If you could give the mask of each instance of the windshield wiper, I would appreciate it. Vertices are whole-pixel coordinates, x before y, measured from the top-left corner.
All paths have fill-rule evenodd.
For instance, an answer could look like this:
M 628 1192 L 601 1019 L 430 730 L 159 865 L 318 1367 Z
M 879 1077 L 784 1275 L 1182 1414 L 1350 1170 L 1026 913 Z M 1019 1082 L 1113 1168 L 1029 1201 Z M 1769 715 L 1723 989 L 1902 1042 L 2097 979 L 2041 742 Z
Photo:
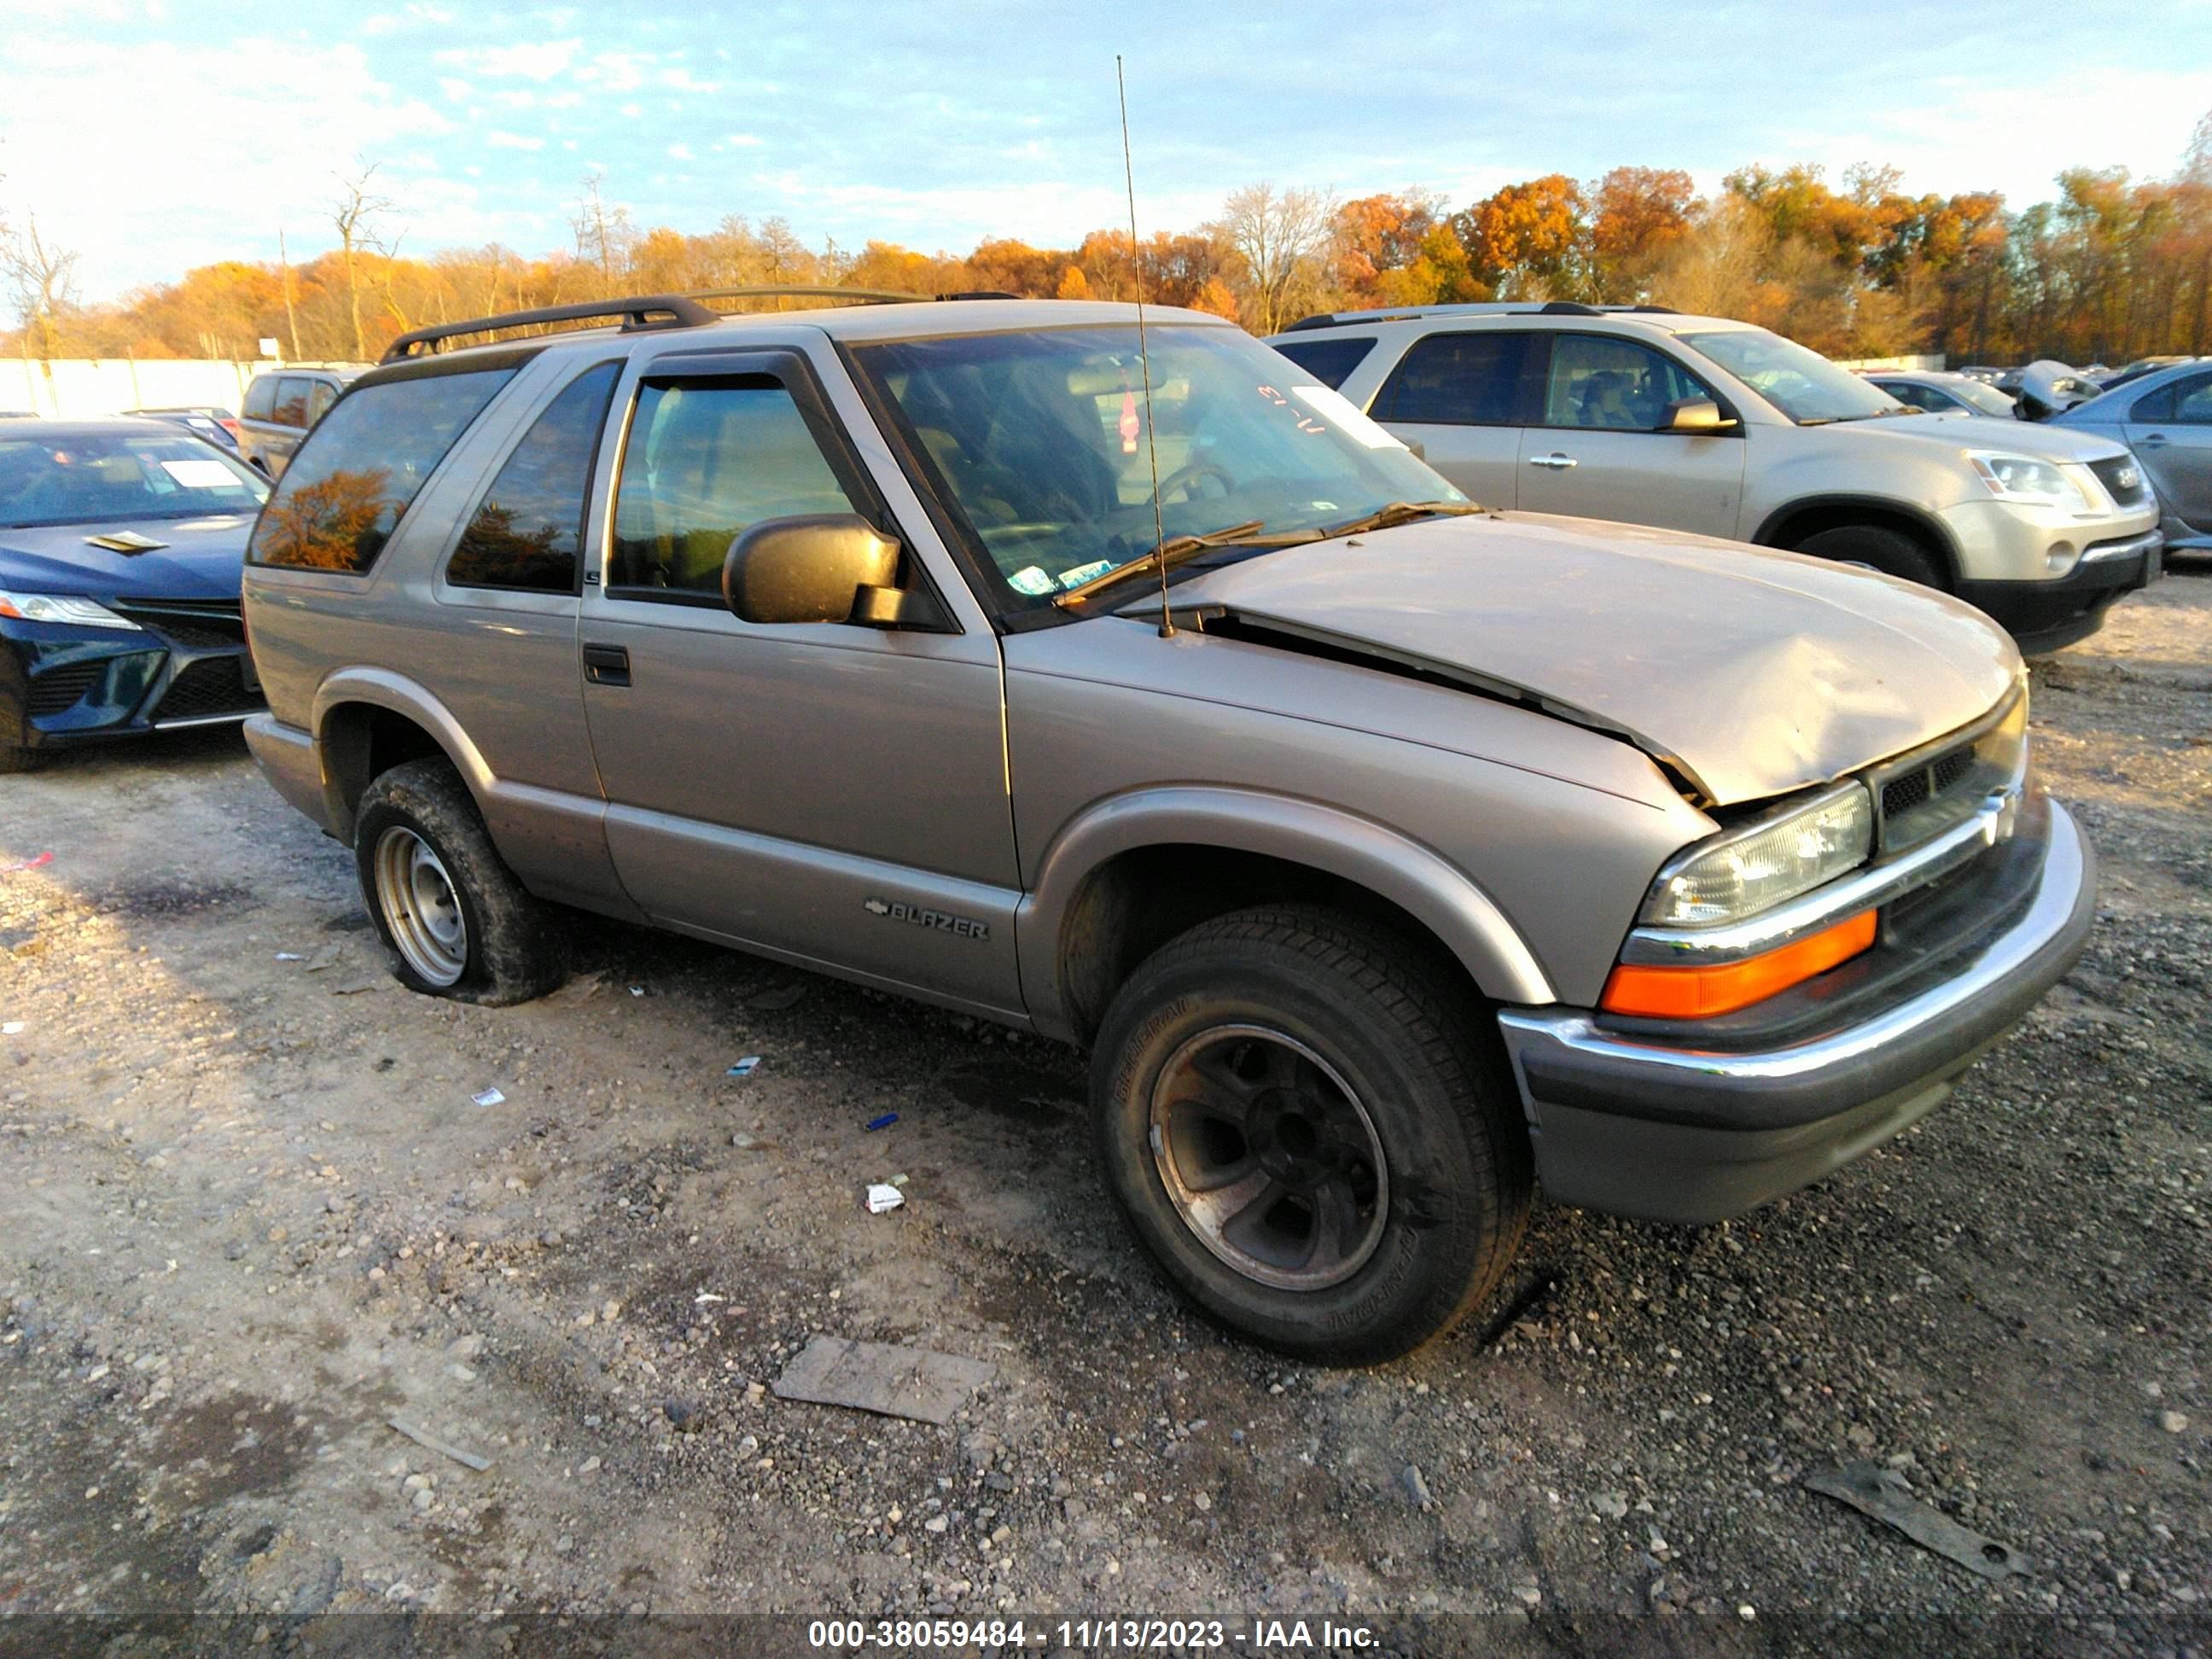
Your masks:
M 1253 520 L 1214 532 L 1171 537 L 1140 556 L 1054 596 L 1054 605 L 1064 608 L 1081 602 L 1129 575 L 1167 569 L 1200 553 L 1221 546 L 1251 544 L 1260 539 L 1265 521 Z M 1310 532 L 1296 538 L 1309 539 Z
M 1355 520 L 1331 526 L 1320 532 L 1323 537 L 1333 538 L 1383 529 L 1428 516 L 1464 516 L 1485 511 L 1475 502 L 1433 501 L 1416 502 L 1393 502 Z

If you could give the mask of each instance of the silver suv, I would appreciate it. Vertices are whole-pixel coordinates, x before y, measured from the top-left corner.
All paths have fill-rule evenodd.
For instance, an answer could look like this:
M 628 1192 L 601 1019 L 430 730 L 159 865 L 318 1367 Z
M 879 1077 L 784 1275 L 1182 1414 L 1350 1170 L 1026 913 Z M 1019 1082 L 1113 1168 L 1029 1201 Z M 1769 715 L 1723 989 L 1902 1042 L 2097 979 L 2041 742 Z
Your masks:
M 2094 632 L 2113 599 L 2157 578 L 2161 560 L 2157 502 L 2126 447 L 2089 434 L 1927 415 L 1814 352 L 1759 327 L 1651 307 L 1602 308 L 1557 301 L 1539 307 L 1493 304 L 1334 313 L 1305 319 L 1271 343 L 1424 454 L 1436 469 L 1484 505 L 1649 525 L 1785 548 L 1863 565 L 1957 594 L 2008 626 L 2026 650 L 2051 650 Z
M 441 349 L 467 333 L 605 314 L 585 306 L 412 335 L 338 401 L 273 491 L 251 544 L 244 604 L 271 713 L 248 725 L 253 752 L 279 792 L 355 851 L 363 895 L 402 981 L 428 994 L 513 1003 L 560 981 L 563 908 L 654 924 L 1090 1047 L 1099 1162 L 1138 1234 L 1183 1294 L 1252 1337 L 1324 1361 L 1374 1361 L 1436 1335 L 1493 1286 L 1517 1246 L 1536 1182 L 1556 1200 L 1686 1223 L 1727 1218 L 1826 1174 L 1923 1115 L 2074 960 L 2093 916 L 2093 855 L 2067 812 L 2027 785 L 2027 688 L 2014 645 L 1968 606 L 1879 574 L 1686 535 L 1481 511 L 1345 400 L 1233 326 L 1190 311 L 1152 311 L 1146 352 L 1128 307 L 985 300 L 726 318 L 673 295 L 623 303 L 622 325 Z
M 349 382 L 362 372 L 358 366 L 334 365 L 295 366 L 257 375 L 246 389 L 238 424 L 238 447 L 242 457 L 270 477 L 280 476 L 310 429 L 318 422 Z

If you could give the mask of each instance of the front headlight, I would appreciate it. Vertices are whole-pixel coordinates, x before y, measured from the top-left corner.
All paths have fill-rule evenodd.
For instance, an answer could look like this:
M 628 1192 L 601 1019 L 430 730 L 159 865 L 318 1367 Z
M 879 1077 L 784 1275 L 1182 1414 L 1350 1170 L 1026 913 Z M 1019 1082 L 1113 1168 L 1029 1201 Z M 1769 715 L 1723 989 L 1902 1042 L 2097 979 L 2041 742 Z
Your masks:
M 88 599 L 77 596 L 25 593 L 0 590 L 0 617 L 80 626 L 137 631 L 140 625 Z
M 1639 918 L 1644 925 L 1696 927 L 1732 922 L 1758 914 L 1832 880 L 1865 862 L 1871 850 L 1873 805 L 1863 785 L 1851 781 L 1797 807 L 1739 826 L 1686 853 L 1661 872 Z
M 2003 453 L 1972 451 L 1966 456 L 1986 487 L 1999 499 L 2060 507 L 2075 513 L 2090 511 L 2092 504 L 2081 489 L 2054 463 L 2030 457 Z

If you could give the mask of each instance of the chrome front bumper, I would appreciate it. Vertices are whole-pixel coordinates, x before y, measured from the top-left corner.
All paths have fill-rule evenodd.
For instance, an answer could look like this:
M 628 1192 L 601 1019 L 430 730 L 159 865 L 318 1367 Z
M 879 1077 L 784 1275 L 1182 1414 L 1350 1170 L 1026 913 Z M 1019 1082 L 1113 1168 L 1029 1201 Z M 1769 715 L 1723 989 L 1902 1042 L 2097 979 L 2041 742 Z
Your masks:
M 1924 1115 L 1944 1097 L 1956 1077 L 2014 1025 L 2077 959 L 2094 917 L 2094 854 L 2069 813 L 2049 802 L 2027 902 L 2003 907 L 2008 919 L 1946 955 L 1935 983 L 1833 1028 L 1776 1048 L 1702 1048 L 1605 1029 L 1588 1011 L 1534 1008 L 1507 1010 L 1499 1015 L 1546 1192 L 1558 1201 L 1662 1220 L 1698 1223 L 1723 1219 L 1824 1176 Z

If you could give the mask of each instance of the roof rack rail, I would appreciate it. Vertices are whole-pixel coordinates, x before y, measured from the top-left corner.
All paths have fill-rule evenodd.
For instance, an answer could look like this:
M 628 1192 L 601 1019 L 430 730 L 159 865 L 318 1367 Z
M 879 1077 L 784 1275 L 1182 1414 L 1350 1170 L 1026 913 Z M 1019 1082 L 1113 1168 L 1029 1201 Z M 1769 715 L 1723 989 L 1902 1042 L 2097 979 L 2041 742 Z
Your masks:
M 623 332 L 697 326 L 721 320 L 723 316 L 701 302 L 716 299 L 805 298 L 875 304 L 1018 299 L 1021 296 L 999 290 L 971 290 L 931 295 L 902 291 L 843 287 L 830 284 L 737 286 L 525 310 L 416 329 L 395 337 L 380 361 L 389 364 L 414 357 L 419 346 L 434 354 L 445 341 L 467 335 L 569 321 L 622 317 Z
M 1431 304 L 1395 308 L 1353 309 L 1312 315 L 1294 322 L 1279 331 L 1285 333 L 1330 327 L 1377 324 L 1436 317 L 1487 315 L 1598 315 L 1628 313 L 1677 314 L 1673 307 L 1656 304 L 1595 305 L 1553 300 L 1543 303 L 1505 301 Z
M 459 337 L 507 329 L 592 319 L 623 318 L 623 331 L 696 326 L 719 320 L 719 315 L 688 295 L 664 295 L 531 309 L 419 328 L 399 335 L 388 346 L 380 362 L 389 364 L 415 356 L 416 346 L 427 348 L 426 355 L 437 351 L 444 342 Z
M 902 291 L 844 287 L 825 284 L 787 284 L 784 285 L 745 285 L 686 291 L 686 297 L 696 301 L 747 298 L 813 298 L 831 299 L 866 304 L 908 303 L 926 301 L 929 296 Z
M 910 303 L 1019 299 L 1019 295 L 1000 290 L 969 290 L 933 295 L 905 291 L 855 288 L 829 284 L 795 284 L 788 285 L 750 285 L 688 291 L 688 297 L 696 300 L 741 298 L 809 298 L 843 301 L 866 304 Z

